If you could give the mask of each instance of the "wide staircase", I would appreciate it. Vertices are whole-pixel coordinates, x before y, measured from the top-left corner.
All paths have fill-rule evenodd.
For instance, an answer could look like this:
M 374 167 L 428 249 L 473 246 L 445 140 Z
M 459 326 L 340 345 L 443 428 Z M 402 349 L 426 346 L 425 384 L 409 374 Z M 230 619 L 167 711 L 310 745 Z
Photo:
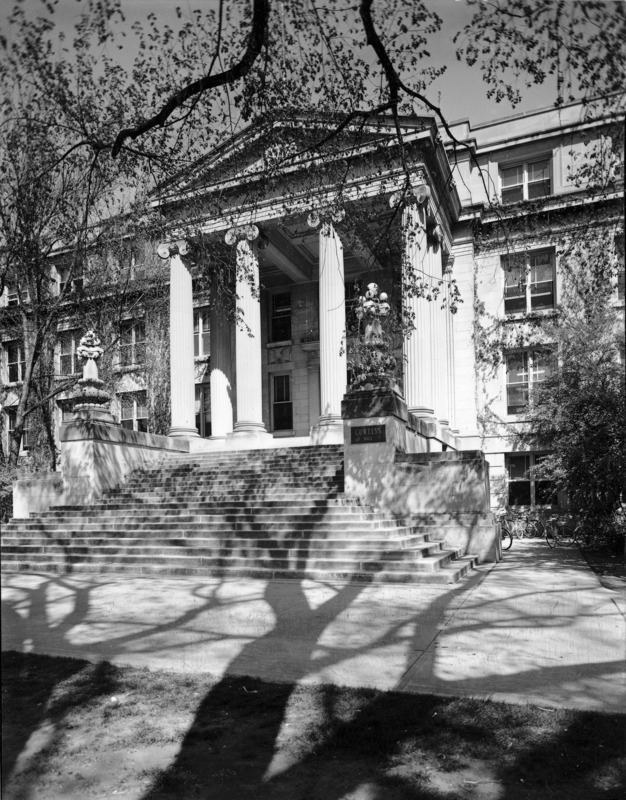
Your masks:
M 341 579 L 380 582 L 428 583 L 456 583 L 472 566 L 473 560 L 447 548 L 429 534 L 399 524 L 390 516 L 347 499 L 343 494 L 343 454 L 341 445 L 172 456 L 153 467 L 132 473 L 126 483 L 94 505 L 54 507 L 49 511 L 27 519 L 15 519 L 3 527 L 1 541 L 2 571 L 204 575 L 234 577 Z

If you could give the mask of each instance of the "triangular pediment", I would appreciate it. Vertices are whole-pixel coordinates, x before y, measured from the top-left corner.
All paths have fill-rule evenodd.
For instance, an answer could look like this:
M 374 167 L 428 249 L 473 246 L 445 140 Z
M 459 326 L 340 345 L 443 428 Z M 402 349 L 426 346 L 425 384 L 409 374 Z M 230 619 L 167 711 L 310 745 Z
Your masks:
M 348 152 L 351 157 L 385 143 L 397 143 L 397 136 L 392 120 L 377 118 L 365 121 L 358 119 L 336 133 L 343 119 L 337 117 L 314 115 L 298 115 L 290 118 L 257 121 L 229 139 L 202 158 L 192 167 L 158 189 L 156 194 L 165 195 L 193 192 L 198 189 L 241 183 L 269 173 L 277 174 L 302 168 L 319 158 L 344 158 Z M 401 117 L 403 135 L 410 139 L 412 135 L 434 127 L 433 117 Z

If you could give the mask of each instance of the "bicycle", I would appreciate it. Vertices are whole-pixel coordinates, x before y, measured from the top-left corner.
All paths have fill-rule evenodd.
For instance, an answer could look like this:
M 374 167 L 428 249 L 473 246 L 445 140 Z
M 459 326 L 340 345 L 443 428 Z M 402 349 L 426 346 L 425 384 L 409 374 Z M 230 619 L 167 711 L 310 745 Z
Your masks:
M 514 534 L 519 540 L 523 539 L 526 532 L 526 521 L 523 514 L 508 509 L 503 516 L 502 520 L 506 525 L 511 534 Z
M 512 545 L 513 539 L 512 534 L 507 521 L 505 512 L 496 512 L 496 516 L 500 527 L 501 549 L 504 550 L 508 550 Z
M 553 516 L 546 521 L 545 527 L 545 536 L 547 544 L 552 548 L 561 545 L 578 545 L 582 536 L 583 532 L 581 523 L 573 524 L 568 520 Z

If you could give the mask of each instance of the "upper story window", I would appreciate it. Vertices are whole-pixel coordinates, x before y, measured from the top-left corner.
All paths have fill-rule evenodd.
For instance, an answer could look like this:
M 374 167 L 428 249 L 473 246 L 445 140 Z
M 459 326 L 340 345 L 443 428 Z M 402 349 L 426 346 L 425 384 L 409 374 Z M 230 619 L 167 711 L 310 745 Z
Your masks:
M 139 392 L 123 393 L 119 394 L 121 409 L 120 421 L 121 427 L 131 430 L 142 432 L 147 432 L 148 424 L 147 395 L 145 391 L 137 391 Z
M 507 354 L 505 359 L 506 365 L 507 414 L 512 415 L 523 413 L 528 404 L 532 386 L 543 382 L 552 374 L 554 367 L 554 353 L 550 350 L 545 348 L 541 350 L 521 351 Z
M 120 339 L 120 366 L 123 367 L 143 364 L 145 360 L 145 327 L 143 321 L 128 321 L 122 323 Z
M 58 266 L 57 269 L 59 276 L 59 288 L 60 292 L 75 293 L 83 289 L 83 279 L 82 270 L 73 270 L 69 267 L 64 267 Z
M 546 458 L 548 454 L 524 453 L 511 453 L 506 455 L 506 466 L 508 482 L 508 505 L 514 506 L 549 505 L 555 502 L 555 488 L 552 482 L 542 478 L 539 470 L 542 460 Z
M 6 306 L 10 307 L 19 305 L 19 299 L 17 287 L 15 284 L 6 283 Z
M 13 341 L 4 343 L 6 357 L 7 377 L 10 384 L 24 380 L 25 365 L 24 350 L 21 344 L 16 341 Z
M 194 312 L 194 357 L 201 357 L 210 355 L 210 340 L 209 313 L 209 309 L 199 309 Z
M 13 407 L 9 407 L 4 409 L 7 416 L 7 453 L 10 450 L 12 437 L 15 427 L 17 415 L 17 408 Z M 27 416 L 24 421 L 20 446 L 20 451 L 24 451 L 28 450 L 30 446 L 28 424 L 29 417 Z
M 501 197 L 502 203 L 512 203 L 549 196 L 552 192 L 551 177 L 551 158 L 527 162 L 513 166 L 500 168 L 501 186 Z
M 64 331 L 59 334 L 59 347 L 60 351 L 59 362 L 59 370 L 61 375 L 71 375 L 80 371 L 79 360 L 76 351 L 80 341 L 80 335 L 78 331 Z
M 540 309 L 550 309 L 555 307 L 555 263 L 554 250 L 546 249 L 531 252 L 502 256 L 501 262 L 505 275 L 505 288 L 504 292 L 505 314 L 529 312 Z
M 292 315 L 291 300 L 291 294 L 288 292 L 272 295 L 271 300 L 270 342 L 286 341 L 291 339 L 291 319 Z

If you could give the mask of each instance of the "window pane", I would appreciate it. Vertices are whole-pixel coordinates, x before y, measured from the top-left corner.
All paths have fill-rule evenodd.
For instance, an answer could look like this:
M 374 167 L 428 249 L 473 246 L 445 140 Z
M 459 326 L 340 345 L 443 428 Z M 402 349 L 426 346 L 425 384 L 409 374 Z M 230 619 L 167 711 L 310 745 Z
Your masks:
M 554 363 L 554 353 L 537 351 L 533 353 L 532 364 L 532 379 L 534 383 L 544 381 L 552 374 Z
M 122 394 L 121 397 L 121 420 L 132 419 L 133 415 L 133 403 L 132 396 L 128 394 Z
M 506 357 L 507 384 L 528 383 L 528 354 L 523 352 L 511 354 Z
M 529 480 L 530 458 L 528 454 L 507 455 L 507 467 L 509 480 Z
M 531 505 L 530 481 L 517 481 L 509 483 L 508 502 L 509 506 L 527 505 Z
M 520 184 L 520 186 L 502 190 L 502 203 L 508 203 L 518 202 L 523 200 L 523 188 Z
M 291 339 L 291 297 L 289 293 L 281 293 L 272 297 L 271 341 L 282 341 Z
M 532 199 L 549 195 L 551 193 L 550 176 L 550 160 L 543 160 L 528 165 L 528 198 Z
M 148 414 L 147 409 L 147 397 L 146 392 L 140 392 L 136 394 L 137 418 L 147 418 Z
M 507 414 L 517 414 L 522 413 L 528 404 L 528 384 L 517 386 L 511 386 L 507 387 Z
M 501 169 L 502 185 L 503 188 L 508 188 L 512 186 L 522 184 L 523 182 L 523 165 L 510 167 Z
M 285 403 L 275 403 L 273 408 L 274 414 L 274 430 L 278 431 L 281 430 L 290 430 L 293 428 L 292 415 L 292 403 L 287 402 Z
M 283 375 L 283 376 L 274 376 L 274 403 L 282 402 L 290 401 L 290 383 L 289 376 Z
M 540 505 L 552 505 L 555 501 L 555 489 L 554 484 L 550 481 L 535 481 L 535 504 Z

